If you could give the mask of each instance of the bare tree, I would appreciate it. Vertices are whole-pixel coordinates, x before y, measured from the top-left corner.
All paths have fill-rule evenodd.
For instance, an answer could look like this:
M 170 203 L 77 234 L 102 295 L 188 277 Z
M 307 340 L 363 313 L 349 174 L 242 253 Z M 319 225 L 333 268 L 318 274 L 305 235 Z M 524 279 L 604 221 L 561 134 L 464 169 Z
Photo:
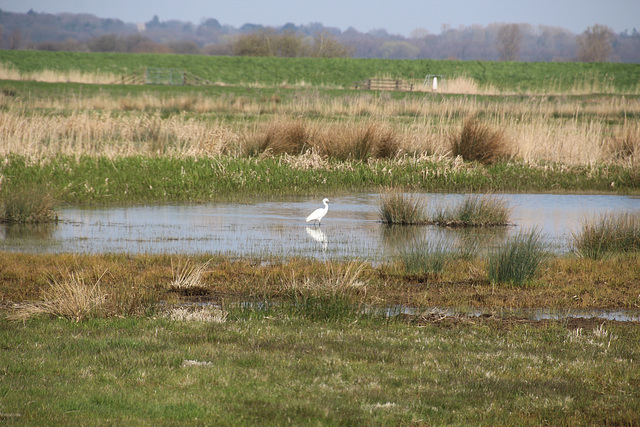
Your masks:
M 497 33 L 496 44 L 497 49 L 500 55 L 500 60 L 507 61 L 513 61 L 519 59 L 520 47 L 522 40 L 522 33 L 518 24 L 507 24 L 500 26 Z
M 577 37 L 577 44 L 578 48 L 577 59 L 584 62 L 602 62 L 607 60 L 612 51 L 612 42 L 615 38 L 614 32 L 608 27 L 604 25 L 596 24 L 587 29 Z
M 322 31 L 315 34 L 312 52 L 312 56 L 317 57 L 350 57 L 352 53 L 352 49 L 338 42 L 334 36 L 326 31 Z

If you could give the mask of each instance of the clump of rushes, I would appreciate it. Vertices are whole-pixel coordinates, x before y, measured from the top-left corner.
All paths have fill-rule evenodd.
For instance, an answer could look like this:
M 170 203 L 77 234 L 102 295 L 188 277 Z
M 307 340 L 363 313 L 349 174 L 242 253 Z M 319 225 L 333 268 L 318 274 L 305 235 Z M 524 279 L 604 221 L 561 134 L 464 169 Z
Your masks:
M 598 220 L 585 220 L 580 231 L 573 234 L 572 238 L 574 251 L 581 256 L 596 259 L 602 258 L 610 254 L 617 253 L 624 253 L 640 251 L 640 214 L 634 214 L 627 212 L 613 214 L 602 214 Z
M 379 216 L 382 222 L 388 224 L 398 224 L 403 225 L 420 224 L 425 222 L 424 205 L 422 201 L 417 198 L 409 196 L 393 188 L 387 188 L 379 197 Z
M 291 155 L 299 155 L 311 148 L 313 137 L 313 130 L 305 123 L 299 120 L 285 119 L 271 122 L 264 128 L 260 128 L 252 135 L 247 136 L 246 147 L 247 154 L 252 155 L 258 155 L 264 153 L 274 155 L 288 154 Z
M 542 235 L 538 230 L 534 229 L 528 232 L 522 231 L 518 233 L 489 254 L 488 263 L 488 272 L 489 280 L 494 283 L 509 283 L 519 285 L 534 276 L 539 267 L 543 262 L 547 258 L 548 254 L 542 241 Z
M 5 189 L 4 196 L 0 202 L 0 223 L 41 223 L 54 222 L 58 221 L 58 215 L 54 210 L 54 199 L 48 191 L 44 188 L 37 187 L 32 189 Z
M 458 132 L 450 134 L 449 138 L 451 146 L 451 151 L 453 156 L 460 156 L 466 161 L 477 161 L 484 164 L 490 164 L 509 156 L 508 142 L 503 131 L 494 129 L 488 125 L 484 124 L 473 118 L 465 119 L 462 129 Z
M 450 206 L 446 208 L 441 208 L 437 210 L 433 217 L 433 221 L 436 225 L 451 227 L 471 227 L 494 226 L 501 226 L 508 225 L 511 212 L 511 208 L 507 206 L 506 201 L 497 197 L 485 195 L 469 195 L 464 198 L 463 202 L 456 206 Z
M 321 135 L 317 143 L 317 151 L 322 155 L 342 160 L 366 160 L 370 158 L 391 158 L 397 155 L 401 149 L 400 138 L 395 131 L 388 126 L 373 122 L 350 125 L 331 126 Z
M 412 274 L 423 274 L 427 273 L 436 274 L 440 273 L 445 267 L 453 252 L 449 246 L 443 241 L 438 241 L 434 242 L 425 240 L 421 240 L 406 248 L 402 248 L 399 252 L 398 258 L 404 267 L 406 272 Z

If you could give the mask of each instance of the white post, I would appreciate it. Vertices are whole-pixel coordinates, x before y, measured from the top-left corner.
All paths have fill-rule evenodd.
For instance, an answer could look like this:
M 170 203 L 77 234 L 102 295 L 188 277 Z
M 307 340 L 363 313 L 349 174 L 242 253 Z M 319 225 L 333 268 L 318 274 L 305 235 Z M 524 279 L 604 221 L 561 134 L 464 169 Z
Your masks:
M 437 85 L 438 85 L 437 81 L 437 77 L 434 77 L 433 80 L 432 90 L 435 91 L 437 91 Z

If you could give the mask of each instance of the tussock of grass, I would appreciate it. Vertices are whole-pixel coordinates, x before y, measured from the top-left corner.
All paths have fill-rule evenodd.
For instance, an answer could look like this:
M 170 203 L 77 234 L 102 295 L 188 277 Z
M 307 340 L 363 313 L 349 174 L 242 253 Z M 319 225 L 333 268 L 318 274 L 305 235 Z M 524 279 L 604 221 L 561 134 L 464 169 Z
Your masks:
M 335 125 L 331 126 L 321 134 L 317 146 L 317 150 L 320 154 L 340 160 L 366 160 L 370 158 L 391 158 L 397 155 L 401 150 L 401 141 L 399 136 L 393 129 L 386 125 L 373 122 L 355 123 L 347 125 Z
M 289 276 L 285 276 L 281 282 L 281 289 L 285 294 L 297 296 L 307 296 L 322 297 L 327 296 L 336 297 L 334 296 L 347 297 L 357 295 L 366 295 L 367 289 L 367 282 L 362 280 L 361 277 L 367 264 L 356 259 L 345 264 L 335 264 L 333 263 L 325 264 L 320 274 L 300 274 L 293 270 L 291 271 Z
M 409 196 L 393 188 L 389 188 L 381 193 L 379 201 L 379 216 L 382 222 L 386 224 L 398 224 L 402 225 L 419 224 L 425 222 L 424 211 L 424 205 L 422 201 L 414 197 Z
M 612 214 L 604 214 L 597 220 L 585 220 L 580 231 L 573 234 L 573 245 L 575 252 L 582 256 L 596 259 L 601 258 L 613 253 L 621 253 L 636 252 L 640 251 L 640 215 L 627 212 Z
M 454 227 L 504 226 L 509 224 L 511 209 L 507 205 L 506 201 L 497 197 L 488 195 L 469 195 L 464 198 L 463 202 L 458 205 L 445 208 L 439 208 L 433 216 L 433 222 L 441 226 Z
M 534 276 L 540 266 L 547 256 L 542 240 L 541 233 L 535 229 L 528 232 L 520 231 L 512 238 L 490 253 L 488 261 L 488 275 L 491 282 L 496 283 L 509 283 L 519 285 Z
M 246 137 L 245 150 L 248 155 L 268 154 L 275 155 L 287 154 L 292 155 L 298 155 L 302 154 L 312 146 L 313 135 L 313 131 L 309 124 L 300 120 L 284 119 L 271 122 L 264 126 L 260 127 L 251 134 Z
M 509 157 L 509 151 L 508 142 L 502 130 L 497 130 L 481 122 L 474 118 L 465 119 L 462 129 L 458 132 L 452 133 L 449 138 L 451 146 L 451 151 L 453 156 L 460 156 L 467 161 L 477 161 L 484 164 L 490 164 Z
M 5 189 L 3 198 L 0 202 L 0 223 L 41 223 L 56 222 L 58 219 L 58 215 L 54 210 L 55 200 L 46 189 L 37 187 L 26 189 Z
M 174 266 L 173 258 L 171 262 L 173 279 L 169 284 L 168 289 L 174 291 L 180 291 L 187 292 L 200 290 L 204 287 L 202 277 L 208 266 L 209 262 L 195 265 L 191 265 L 191 260 L 187 260 L 184 265 L 180 266 L 181 265 Z
M 102 276 L 93 284 L 87 284 L 84 278 L 76 273 L 70 273 L 66 280 L 52 279 L 49 287 L 43 294 L 43 301 L 19 304 L 14 307 L 13 313 L 7 317 L 12 320 L 25 320 L 33 317 L 42 316 L 61 317 L 79 321 L 98 315 L 104 308 L 108 296 L 100 289 L 100 280 Z

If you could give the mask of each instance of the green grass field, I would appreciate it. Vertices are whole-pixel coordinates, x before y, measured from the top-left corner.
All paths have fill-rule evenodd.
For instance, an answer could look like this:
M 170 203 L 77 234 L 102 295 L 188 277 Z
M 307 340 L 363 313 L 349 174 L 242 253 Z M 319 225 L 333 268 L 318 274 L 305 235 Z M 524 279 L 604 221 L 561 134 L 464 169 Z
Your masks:
M 395 60 L 340 58 L 280 58 L 179 55 L 61 52 L 27 51 L 5 51 L 0 51 L 0 63 L 13 67 L 22 72 L 32 72 L 46 70 L 64 71 L 75 70 L 90 73 L 111 73 L 122 75 L 147 67 L 171 68 L 184 69 L 200 77 L 216 82 L 231 84 L 261 83 L 267 85 L 278 85 L 283 82 L 342 87 L 352 87 L 354 82 L 377 76 L 384 76 L 422 81 L 427 74 L 445 75 L 449 79 L 461 76 L 472 78 L 481 84 L 490 84 L 500 89 L 533 90 L 548 86 L 551 80 L 560 88 L 568 89 L 581 79 L 594 80 L 613 85 L 617 92 L 636 91 L 640 78 L 640 66 L 636 64 L 608 63 L 532 63 L 510 62 L 424 60 Z

